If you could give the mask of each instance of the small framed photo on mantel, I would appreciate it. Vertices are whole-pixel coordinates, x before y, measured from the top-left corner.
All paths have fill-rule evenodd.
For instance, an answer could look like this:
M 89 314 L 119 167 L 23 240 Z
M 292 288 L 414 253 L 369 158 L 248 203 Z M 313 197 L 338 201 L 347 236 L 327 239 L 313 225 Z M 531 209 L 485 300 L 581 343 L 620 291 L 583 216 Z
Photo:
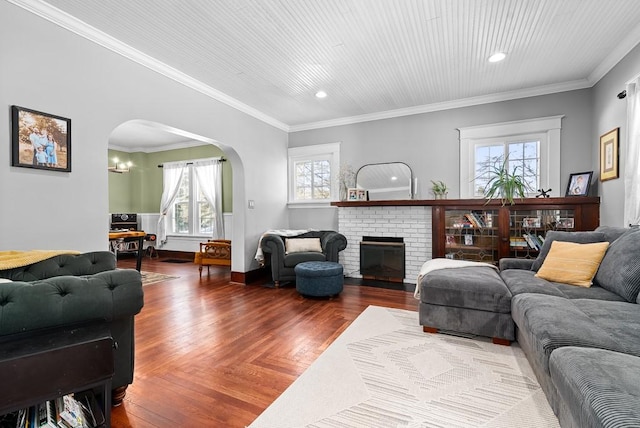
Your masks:
M 11 106 L 12 128 L 12 166 L 64 172 L 71 172 L 71 120 L 66 118 L 17 106 Z
M 588 196 L 592 177 L 594 171 L 587 171 L 589 172 L 574 173 L 570 175 L 569 181 L 566 192 L 566 196 Z

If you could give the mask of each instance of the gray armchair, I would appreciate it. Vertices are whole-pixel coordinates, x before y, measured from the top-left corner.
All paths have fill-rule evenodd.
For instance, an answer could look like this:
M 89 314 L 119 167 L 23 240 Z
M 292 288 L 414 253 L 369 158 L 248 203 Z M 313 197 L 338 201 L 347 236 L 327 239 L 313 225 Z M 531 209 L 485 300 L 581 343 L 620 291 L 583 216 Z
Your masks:
M 262 251 L 265 255 L 266 264 L 270 264 L 272 273 L 272 278 L 277 288 L 282 281 L 294 281 L 296 277 L 294 269 L 297 264 L 308 261 L 327 261 L 338 262 L 338 253 L 346 248 L 347 241 L 345 236 L 335 231 L 311 231 L 296 236 L 288 237 L 284 237 L 274 234 L 267 234 L 262 237 L 261 244 Z M 285 240 L 292 238 L 319 238 L 322 250 L 322 252 L 298 252 L 286 254 L 286 249 Z

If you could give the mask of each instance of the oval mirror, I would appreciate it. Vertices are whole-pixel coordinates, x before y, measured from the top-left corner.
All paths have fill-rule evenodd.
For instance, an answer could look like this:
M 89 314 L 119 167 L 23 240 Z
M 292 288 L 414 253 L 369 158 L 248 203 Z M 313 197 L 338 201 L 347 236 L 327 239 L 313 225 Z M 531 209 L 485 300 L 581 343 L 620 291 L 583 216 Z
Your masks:
M 361 167 L 356 174 L 356 187 L 367 191 L 369 196 L 369 200 L 401 200 L 412 199 L 413 194 L 412 189 L 412 170 L 407 164 L 400 162 L 392 162 L 388 163 L 368 164 Z

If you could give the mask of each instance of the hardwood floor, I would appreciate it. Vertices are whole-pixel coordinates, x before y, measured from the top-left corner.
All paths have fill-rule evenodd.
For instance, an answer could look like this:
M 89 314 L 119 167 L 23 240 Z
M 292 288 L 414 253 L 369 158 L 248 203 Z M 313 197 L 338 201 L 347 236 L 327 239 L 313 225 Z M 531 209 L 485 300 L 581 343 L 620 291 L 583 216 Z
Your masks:
M 340 334 L 369 305 L 417 310 L 418 303 L 410 292 L 347 284 L 339 297 L 331 300 L 302 298 L 292 286 L 275 289 L 265 284 L 242 285 L 229 282 L 230 272 L 228 268 L 211 267 L 211 275 L 199 278 L 197 266 L 191 263 L 179 264 L 144 258 L 141 269 L 180 277 L 145 286 L 145 306 L 135 320 L 136 342 L 135 377 L 121 406 L 112 409 L 112 427 L 246 427 L 286 389 Z M 125 259 L 118 262 L 120 268 L 135 268 L 135 259 Z

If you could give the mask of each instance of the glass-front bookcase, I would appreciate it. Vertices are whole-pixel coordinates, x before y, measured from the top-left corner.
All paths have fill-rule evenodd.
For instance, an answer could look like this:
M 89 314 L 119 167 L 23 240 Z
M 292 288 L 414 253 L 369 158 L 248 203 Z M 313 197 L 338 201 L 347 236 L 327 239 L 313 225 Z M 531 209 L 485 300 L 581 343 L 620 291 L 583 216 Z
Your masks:
M 432 235 L 433 258 L 445 258 L 496 263 L 503 257 L 536 258 L 548 231 L 582 231 L 593 230 L 599 226 L 599 197 L 565 197 L 563 198 L 530 198 L 516 201 L 515 205 L 502 206 L 499 201 L 486 201 L 482 199 L 450 200 L 434 200 L 432 208 Z
M 451 259 L 479 261 L 493 263 L 498 260 L 498 227 L 494 225 L 494 220 L 498 220 L 498 211 L 492 209 L 488 210 L 452 209 L 445 212 L 445 257 Z

